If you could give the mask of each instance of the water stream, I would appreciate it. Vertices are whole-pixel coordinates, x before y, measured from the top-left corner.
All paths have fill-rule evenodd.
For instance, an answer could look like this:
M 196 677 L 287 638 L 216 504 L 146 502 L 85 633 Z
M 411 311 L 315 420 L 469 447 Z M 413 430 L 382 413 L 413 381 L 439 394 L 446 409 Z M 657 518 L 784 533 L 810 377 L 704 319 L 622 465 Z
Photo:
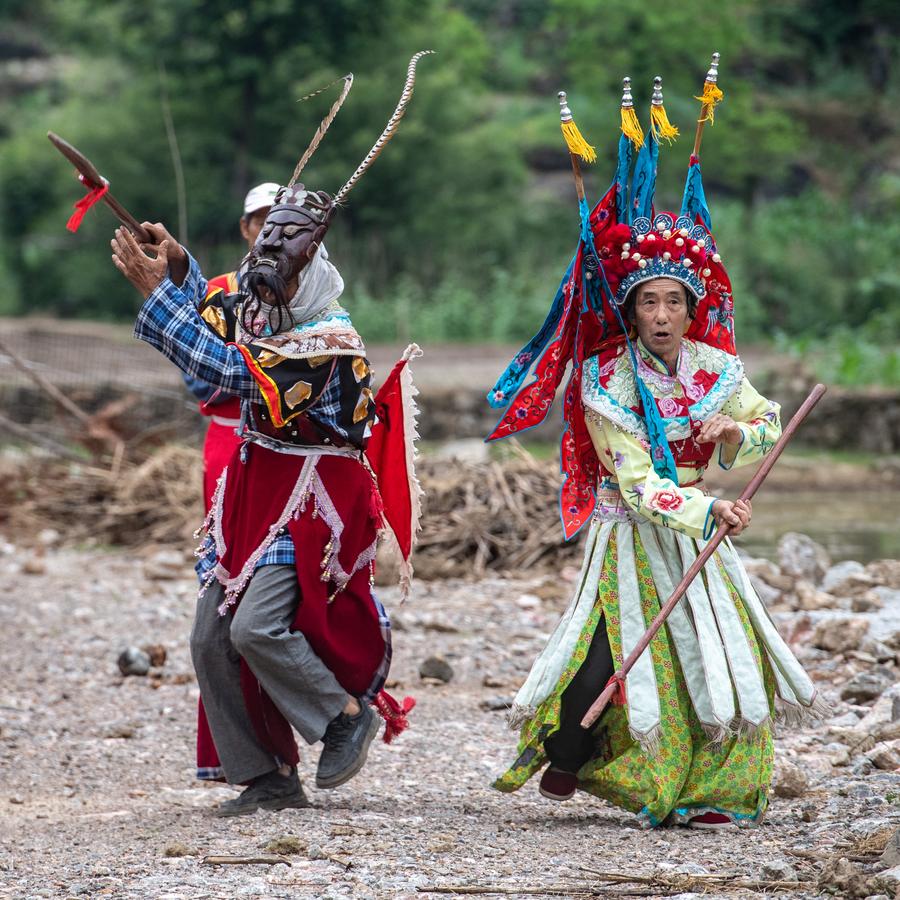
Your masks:
M 747 532 L 735 539 L 734 544 L 752 556 L 775 559 L 775 548 L 779 539 L 785 532 L 794 531 L 806 534 L 824 546 L 835 562 L 850 559 L 865 562 L 885 558 L 900 558 L 900 491 L 840 490 L 831 492 L 817 491 L 781 493 L 761 491 L 753 503 L 753 522 Z

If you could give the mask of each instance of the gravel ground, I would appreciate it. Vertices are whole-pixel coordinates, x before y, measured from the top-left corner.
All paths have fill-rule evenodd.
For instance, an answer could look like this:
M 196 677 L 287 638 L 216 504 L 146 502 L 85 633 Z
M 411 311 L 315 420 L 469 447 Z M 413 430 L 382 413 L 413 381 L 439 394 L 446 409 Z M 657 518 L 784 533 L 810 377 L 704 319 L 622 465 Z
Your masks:
M 751 832 L 711 833 L 678 829 L 638 830 L 628 814 L 584 795 L 559 805 L 539 797 L 535 780 L 513 797 L 491 791 L 490 782 L 514 756 L 514 736 L 506 728 L 502 711 L 565 603 L 573 571 L 549 580 L 418 583 L 412 599 L 398 611 L 396 590 L 383 588 L 382 597 L 395 614 L 394 694 L 417 697 L 411 729 L 390 746 L 377 742 L 362 773 L 336 792 L 311 788 L 319 748 L 305 748 L 300 768 L 314 807 L 226 820 L 212 817 L 215 804 L 234 795 L 232 788 L 198 782 L 192 775 L 197 688 L 186 647 L 195 590 L 189 566 L 169 551 L 146 558 L 110 552 L 49 549 L 42 558 L 24 559 L 20 550 L 0 542 L 0 573 L 6 588 L 0 623 L 0 898 L 67 897 L 166 898 L 311 897 L 397 898 L 439 895 L 430 888 L 501 886 L 507 895 L 577 895 L 565 885 L 592 880 L 584 868 L 649 876 L 720 874 L 740 879 L 804 882 L 780 894 L 799 898 L 825 895 L 816 886 L 823 866 L 844 854 L 868 879 L 877 859 L 858 842 L 900 825 L 900 775 L 838 760 L 827 730 L 793 732 L 779 740 L 779 759 L 799 764 L 803 782 L 794 799 L 775 799 L 765 826 Z M 760 891 L 676 882 L 599 888 L 603 896 L 749 896 Z M 149 677 L 120 677 L 115 660 L 125 645 L 164 644 L 169 660 Z M 206 856 L 263 854 L 272 840 L 288 837 L 286 864 L 209 865 Z M 443 655 L 455 672 L 450 684 L 422 682 L 417 667 L 431 654 Z M 837 706 L 836 727 L 854 723 L 867 710 L 842 704 L 827 681 L 822 687 Z

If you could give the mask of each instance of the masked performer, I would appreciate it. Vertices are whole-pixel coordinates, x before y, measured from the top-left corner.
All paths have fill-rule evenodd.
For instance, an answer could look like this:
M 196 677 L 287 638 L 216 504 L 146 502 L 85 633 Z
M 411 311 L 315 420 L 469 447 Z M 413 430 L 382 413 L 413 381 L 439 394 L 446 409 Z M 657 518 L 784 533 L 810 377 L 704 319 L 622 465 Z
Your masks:
M 344 286 L 322 243 L 336 208 L 392 136 L 412 94 L 417 54 L 412 60 L 399 106 L 373 149 L 335 197 L 306 188 L 296 180 L 350 89 L 350 76 L 287 185 L 278 191 L 258 238 L 239 270 L 239 292 L 209 291 L 197 264 L 161 225 L 146 225 L 156 246 L 143 248 L 122 228 L 112 242 L 114 263 L 146 297 L 134 334 L 160 350 L 184 372 L 241 399 L 241 445 L 221 475 L 212 502 L 198 570 L 203 581 L 190 646 L 214 747 L 199 749 L 207 754 L 207 774 L 248 788 L 217 811 L 227 816 L 308 805 L 296 771 L 298 755 L 291 726 L 309 743 L 324 741 L 315 781 L 319 788 L 337 788 L 360 770 L 379 725 L 372 707 L 387 721 L 386 740 L 404 728 L 412 700 L 399 704 L 382 690 L 391 658 L 389 619 L 372 592 L 377 531 L 385 519 L 397 539 L 407 567 L 418 515 L 418 489 L 412 470 L 413 390 L 406 362 L 418 350 L 412 345 L 373 398 L 364 345 L 338 301 Z
M 695 147 L 680 214 L 652 210 L 659 137 L 673 136 L 657 83 L 649 132 L 643 140 L 626 79 L 617 175 L 608 193 L 593 210 L 581 201 L 582 239 L 543 328 L 517 356 L 488 397 L 493 406 L 505 406 L 518 391 L 491 438 L 506 437 L 543 420 L 568 362 L 573 369 L 565 394 L 561 515 L 567 539 L 590 520 L 585 556 L 574 597 L 516 697 L 512 719 L 521 729 L 518 760 L 494 784 L 500 791 L 513 792 L 549 763 L 539 783 L 542 795 L 562 802 L 580 788 L 635 813 L 646 828 L 665 823 L 714 828 L 755 825 L 766 811 L 773 761 L 773 717 L 782 713 L 821 712 L 815 688 L 768 617 L 731 543 L 725 540 L 621 685 L 623 705 L 609 707 L 590 732 L 580 727 L 582 717 L 637 642 L 717 526 L 725 521 L 736 535 L 751 522 L 751 504 L 709 496 L 702 475 L 711 461 L 726 469 L 760 461 L 780 435 L 779 407 L 752 388 L 734 346 L 731 286 L 711 232 Z M 565 107 L 562 126 L 571 150 L 591 155 Z M 703 120 L 718 99 L 715 64 L 707 77 Z M 535 381 L 519 390 L 534 362 Z M 633 145 L 640 148 L 629 187 Z

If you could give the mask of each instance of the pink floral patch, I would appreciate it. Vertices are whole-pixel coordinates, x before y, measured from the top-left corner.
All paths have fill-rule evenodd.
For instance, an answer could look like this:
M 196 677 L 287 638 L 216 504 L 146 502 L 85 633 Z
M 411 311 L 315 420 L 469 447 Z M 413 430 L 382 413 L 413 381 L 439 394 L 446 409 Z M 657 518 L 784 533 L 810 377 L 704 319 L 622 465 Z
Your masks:
M 670 418 L 678 415 L 680 411 L 680 405 L 674 398 L 666 397 L 659 400 L 658 404 L 660 411 L 664 417 Z
M 684 495 L 679 491 L 672 489 L 665 489 L 654 492 L 645 502 L 647 507 L 654 511 L 662 513 L 674 513 L 679 511 L 683 508 L 685 501 Z

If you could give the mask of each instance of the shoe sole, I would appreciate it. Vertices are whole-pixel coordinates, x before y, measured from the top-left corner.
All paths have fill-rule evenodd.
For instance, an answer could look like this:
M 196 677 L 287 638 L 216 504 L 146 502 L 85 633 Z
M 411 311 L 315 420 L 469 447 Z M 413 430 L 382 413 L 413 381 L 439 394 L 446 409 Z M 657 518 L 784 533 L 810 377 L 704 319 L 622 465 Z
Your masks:
M 556 801 L 562 802 L 572 798 L 577 791 L 574 790 L 567 794 L 563 795 L 553 793 L 540 786 L 539 789 L 539 793 L 544 797 Z
M 304 796 L 274 800 L 262 801 L 256 804 L 238 808 L 219 807 L 215 811 L 216 817 L 236 817 L 254 814 L 261 809 L 268 811 L 278 811 L 290 808 L 306 808 L 310 806 L 309 800 Z
M 722 823 L 703 823 L 690 821 L 687 827 L 698 830 L 726 830 L 737 827 L 732 822 Z
M 333 789 L 342 785 L 351 779 L 362 769 L 366 762 L 369 748 L 381 726 L 381 720 L 377 715 L 373 715 L 361 752 L 352 766 L 343 772 L 326 780 L 316 777 L 316 787 L 322 789 Z

